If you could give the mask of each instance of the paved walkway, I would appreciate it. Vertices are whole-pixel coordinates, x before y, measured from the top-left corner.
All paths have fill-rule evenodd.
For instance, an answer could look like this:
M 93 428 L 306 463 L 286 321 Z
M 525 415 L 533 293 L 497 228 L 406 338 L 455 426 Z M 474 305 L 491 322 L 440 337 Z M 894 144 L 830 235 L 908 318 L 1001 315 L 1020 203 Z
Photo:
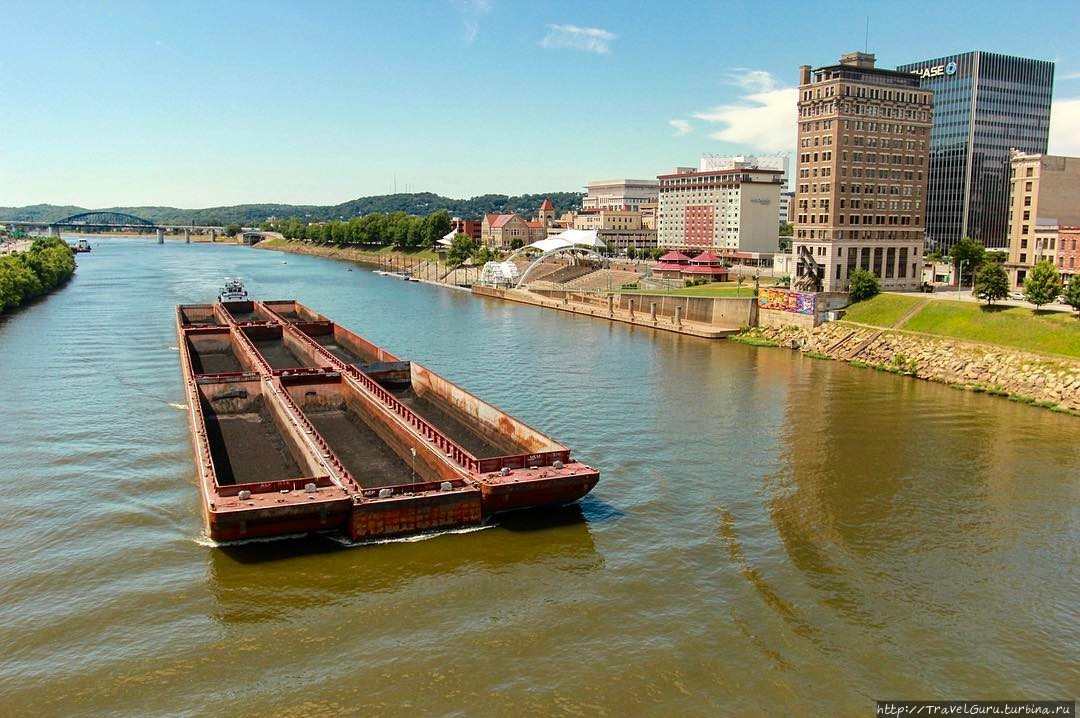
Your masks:
M 884 293 L 906 296 L 919 296 L 928 300 L 938 300 L 971 302 L 985 304 L 985 301 L 973 296 L 971 290 L 966 288 L 958 293 L 955 288 L 941 287 L 935 287 L 935 292 L 927 294 L 920 294 L 909 292 L 886 292 Z M 1022 300 L 995 300 L 994 306 L 1016 306 L 1034 309 L 1035 305 Z M 1060 311 L 1069 312 L 1074 311 L 1071 306 L 1054 302 L 1043 306 L 1040 310 L 1047 311 Z

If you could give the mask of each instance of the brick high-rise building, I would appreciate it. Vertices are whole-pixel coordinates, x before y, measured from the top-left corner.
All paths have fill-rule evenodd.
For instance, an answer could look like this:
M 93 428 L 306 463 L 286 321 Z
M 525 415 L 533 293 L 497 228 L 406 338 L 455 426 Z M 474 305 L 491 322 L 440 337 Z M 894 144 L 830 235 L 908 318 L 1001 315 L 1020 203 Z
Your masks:
M 875 55 L 858 52 L 843 55 L 839 64 L 816 68 L 800 67 L 797 170 L 795 180 L 795 287 L 812 290 L 845 291 L 849 274 L 859 267 L 878 275 L 883 289 L 914 289 L 920 286 L 928 167 L 928 148 L 932 118 L 932 92 L 921 87 L 917 75 L 875 68 Z
M 1027 275 L 1036 263 L 1044 259 L 1052 261 L 1060 270 L 1073 269 L 1065 266 L 1065 254 L 1057 254 L 1059 240 L 1058 228 L 1062 225 L 1075 226 L 1080 222 L 1080 158 L 1039 154 L 1030 154 L 1014 150 L 1010 153 L 1011 177 L 1010 203 L 1007 216 L 1009 248 L 1006 266 L 1013 287 L 1022 287 Z

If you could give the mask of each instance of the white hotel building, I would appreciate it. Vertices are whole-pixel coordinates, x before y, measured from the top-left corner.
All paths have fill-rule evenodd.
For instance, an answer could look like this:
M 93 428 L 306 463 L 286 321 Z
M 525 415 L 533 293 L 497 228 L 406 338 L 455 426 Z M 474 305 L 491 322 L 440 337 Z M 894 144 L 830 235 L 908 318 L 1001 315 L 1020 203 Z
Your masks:
M 677 168 L 673 174 L 659 176 L 658 245 L 665 248 L 694 251 L 710 250 L 715 252 L 772 253 L 777 250 L 780 193 L 783 186 L 783 172 L 779 170 L 736 167 L 732 169 L 697 171 L 693 168 Z

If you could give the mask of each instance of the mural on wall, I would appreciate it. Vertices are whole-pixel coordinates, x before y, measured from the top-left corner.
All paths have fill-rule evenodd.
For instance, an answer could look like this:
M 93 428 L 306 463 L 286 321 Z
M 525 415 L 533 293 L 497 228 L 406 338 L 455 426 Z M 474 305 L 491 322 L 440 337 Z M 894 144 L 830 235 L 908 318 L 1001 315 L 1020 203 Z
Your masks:
M 759 290 L 758 301 L 759 308 L 776 310 L 808 315 L 815 315 L 815 293 L 801 292 L 779 288 L 763 288 Z

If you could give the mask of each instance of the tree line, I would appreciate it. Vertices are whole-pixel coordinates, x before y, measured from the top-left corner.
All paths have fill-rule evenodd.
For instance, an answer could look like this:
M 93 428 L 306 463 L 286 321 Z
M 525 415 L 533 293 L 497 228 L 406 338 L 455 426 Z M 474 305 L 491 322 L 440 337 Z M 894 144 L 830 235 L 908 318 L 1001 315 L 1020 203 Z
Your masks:
M 186 209 L 162 206 L 118 207 L 102 209 L 138 216 L 157 223 L 178 225 L 191 224 L 218 226 L 234 223 L 255 227 L 270 217 L 297 217 L 307 222 L 340 221 L 371 214 L 387 214 L 400 213 L 423 216 L 443 208 L 453 216 L 479 218 L 488 213 L 517 213 L 531 217 L 546 197 L 561 211 L 580 208 L 582 196 L 581 192 L 558 192 L 515 195 L 487 194 L 465 199 L 457 199 L 426 192 L 422 193 L 401 193 L 362 197 L 335 205 L 254 204 L 194 209 Z M 9 220 L 51 222 L 89 210 L 78 206 L 34 205 L 23 207 L 0 207 L 0 221 Z
M 296 217 L 263 223 L 264 228 L 279 232 L 287 239 L 309 241 L 322 244 L 346 245 L 393 246 L 410 249 L 426 247 L 433 248 L 436 242 L 450 231 L 451 217 L 447 210 L 437 210 L 426 216 L 415 216 L 400 212 L 385 214 L 372 214 L 347 220 L 335 220 L 313 223 L 307 223 Z
M 0 257 L 0 313 L 10 310 L 46 293 L 66 282 L 74 273 L 76 266 L 73 254 L 66 242 L 58 238 L 41 238 L 34 241 L 29 250 Z

